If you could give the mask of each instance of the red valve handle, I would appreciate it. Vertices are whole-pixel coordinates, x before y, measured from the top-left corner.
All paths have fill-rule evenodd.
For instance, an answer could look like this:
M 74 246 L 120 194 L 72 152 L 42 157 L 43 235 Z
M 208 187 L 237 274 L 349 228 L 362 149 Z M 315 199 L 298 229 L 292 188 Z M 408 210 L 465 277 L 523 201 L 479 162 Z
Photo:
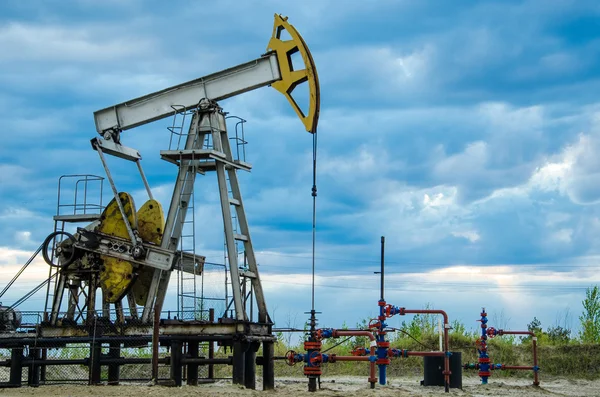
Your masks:
M 314 365 L 315 366 L 320 366 L 320 365 L 322 361 L 322 356 L 320 352 L 315 351 L 313 352 L 312 352 L 309 358 L 310 363 Z
M 290 366 L 293 366 L 297 364 L 294 359 L 296 354 L 297 353 L 293 350 L 288 350 L 285 355 L 286 359 L 286 364 Z
M 376 319 L 371 319 L 369 322 L 368 327 L 369 329 L 374 328 L 379 328 L 381 323 Z

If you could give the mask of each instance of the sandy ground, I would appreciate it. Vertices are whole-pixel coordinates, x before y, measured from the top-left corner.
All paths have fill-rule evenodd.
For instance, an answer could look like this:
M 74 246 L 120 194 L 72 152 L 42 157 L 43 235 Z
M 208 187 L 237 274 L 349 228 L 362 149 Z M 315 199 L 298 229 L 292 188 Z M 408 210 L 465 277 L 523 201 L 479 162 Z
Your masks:
M 443 387 L 421 387 L 418 378 L 401 378 L 391 379 L 388 386 L 377 386 L 373 390 L 369 388 L 365 378 L 359 377 L 339 377 L 334 380 L 330 379 L 323 379 L 320 390 L 315 393 L 308 393 L 306 380 L 298 378 L 278 378 L 274 391 L 265 392 L 257 390 L 248 390 L 225 381 L 196 387 L 186 386 L 176 388 L 161 386 L 126 385 L 118 386 L 102 386 L 60 385 L 42 386 L 38 388 L 0 389 L 1 396 L 136 396 L 255 396 L 415 396 L 507 396 L 518 397 L 541 396 L 600 396 L 600 380 L 591 381 L 583 380 L 569 380 L 559 379 L 542 382 L 540 387 L 534 387 L 528 379 L 492 379 L 488 385 L 480 385 L 477 377 L 463 377 L 463 389 L 451 389 L 449 394 L 444 393 Z

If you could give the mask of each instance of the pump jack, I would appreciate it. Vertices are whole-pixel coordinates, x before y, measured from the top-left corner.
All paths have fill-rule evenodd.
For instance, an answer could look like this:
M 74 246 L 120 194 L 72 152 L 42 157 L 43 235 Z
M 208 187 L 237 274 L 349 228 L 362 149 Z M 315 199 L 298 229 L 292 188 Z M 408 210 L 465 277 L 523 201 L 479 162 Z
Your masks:
M 233 158 L 222 110 L 217 102 L 270 84 L 286 97 L 309 133 L 316 133 L 319 114 L 319 83 L 313 59 L 303 39 L 286 18 L 276 14 L 272 36 L 268 44 L 267 53 L 256 59 L 228 69 L 106 108 L 94 113 L 96 129 L 100 136 L 91 140 L 93 149 L 98 153 L 115 196 L 97 220 L 73 234 L 62 232 L 53 233 L 46 239 L 44 253 L 54 245 L 55 260 L 47 260 L 58 272 L 50 320 L 51 325 L 57 325 L 64 290 L 69 290 L 69 314 L 78 306 L 78 289 L 87 284 L 86 303 L 88 320 L 94 313 L 95 289 L 102 288 L 104 306 L 114 304 L 118 319 L 122 317 L 123 299 L 127 299 L 132 316 L 136 315 L 138 305 L 142 306 L 141 323 L 150 322 L 152 310 L 161 312 L 171 273 L 175 268 L 197 275 L 201 272 L 205 257 L 192 255 L 177 249 L 197 174 L 216 171 L 218 181 L 236 320 L 248 320 L 240 285 L 240 276 L 251 279 L 258 309 L 259 323 L 270 323 L 237 177 L 237 170 L 250 171 L 251 165 Z M 178 166 L 178 174 L 165 222 L 160 202 L 154 200 L 140 163 L 141 157 L 138 151 L 123 144 L 124 131 L 179 113 L 193 111 L 184 146 L 160 152 L 161 158 Z M 104 155 L 111 155 L 136 163 L 150 199 L 137 212 L 131 195 L 117 190 Z M 293 89 L 304 82 L 309 86 L 309 106 L 307 115 L 302 111 L 292 96 Z M 236 241 L 243 241 L 248 270 L 240 274 L 235 247 Z M 290 56 L 298 51 L 304 62 L 304 69 L 294 70 Z M 239 224 L 240 233 L 236 234 L 232 227 L 232 206 Z M 82 272 L 91 270 L 95 277 L 83 279 Z M 285 29 L 292 40 L 282 40 L 281 35 Z M 206 148 L 206 140 L 212 140 L 212 147 Z

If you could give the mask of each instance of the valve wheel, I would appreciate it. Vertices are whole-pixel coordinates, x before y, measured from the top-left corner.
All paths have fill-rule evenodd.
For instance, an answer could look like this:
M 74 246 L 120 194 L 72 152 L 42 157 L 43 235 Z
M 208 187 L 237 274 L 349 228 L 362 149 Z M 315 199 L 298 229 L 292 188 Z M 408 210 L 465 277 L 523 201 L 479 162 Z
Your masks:
M 74 246 L 75 238 L 72 234 L 62 231 L 55 231 L 46 237 L 42 245 L 42 255 L 44 260 L 49 266 L 63 268 L 70 265 L 75 259 L 75 255 L 76 251 Z M 59 264 L 51 262 L 53 258 L 58 258 Z M 65 236 L 66 239 L 55 240 L 60 236 Z
M 309 361 L 313 366 L 318 367 L 320 366 L 322 361 L 322 357 L 321 353 L 317 351 L 313 351 L 310 355 L 309 357 Z
M 288 350 L 285 355 L 286 359 L 286 364 L 289 366 L 294 366 L 298 363 L 295 361 L 294 360 L 296 353 L 294 350 Z
M 368 328 L 370 329 L 375 328 L 379 328 L 380 326 L 380 322 L 376 319 L 371 319 L 368 324 Z
M 489 327 L 486 332 L 489 338 L 493 338 L 495 337 L 497 333 L 494 327 Z

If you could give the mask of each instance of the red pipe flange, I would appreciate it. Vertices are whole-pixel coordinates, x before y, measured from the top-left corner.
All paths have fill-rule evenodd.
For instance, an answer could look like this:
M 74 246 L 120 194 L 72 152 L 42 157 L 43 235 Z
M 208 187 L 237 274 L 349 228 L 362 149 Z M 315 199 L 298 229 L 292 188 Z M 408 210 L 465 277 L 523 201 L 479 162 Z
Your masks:
M 304 343 L 304 350 L 308 351 L 309 350 L 320 350 L 322 346 L 321 342 L 317 341 L 318 342 L 307 341 L 305 342 Z

